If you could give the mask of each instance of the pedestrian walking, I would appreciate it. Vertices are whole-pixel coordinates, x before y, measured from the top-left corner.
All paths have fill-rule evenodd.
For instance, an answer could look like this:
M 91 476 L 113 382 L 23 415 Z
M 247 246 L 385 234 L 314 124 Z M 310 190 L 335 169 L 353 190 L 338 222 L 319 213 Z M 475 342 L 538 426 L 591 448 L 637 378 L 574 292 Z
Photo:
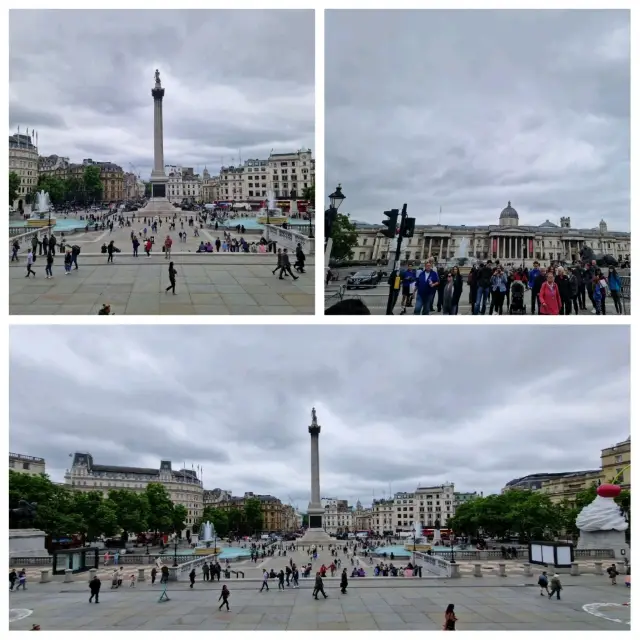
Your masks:
M 54 260 L 54 257 L 52 253 L 47 253 L 46 258 L 45 275 L 46 273 L 45 278 L 48 279 L 53 278 L 52 268 Z
M 230 596 L 230 592 L 226 585 L 223 585 L 220 596 L 218 601 L 223 600 L 219 607 L 220 611 L 225 604 L 228 612 L 230 610 L 229 603 L 228 601 Z
M 615 564 L 612 564 L 611 566 L 606 569 L 607 573 L 611 582 L 611 585 L 617 585 L 616 578 L 619 574 Z
M 205 562 L 203 565 L 203 580 L 205 581 L 209 581 L 210 572 L 208 563 Z
M 313 597 L 318 600 L 318 594 L 321 592 L 325 599 L 328 597 L 324 590 L 323 581 L 320 572 L 316 572 L 315 583 L 313 593 Z
M 293 274 L 287 249 L 285 247 L 281 255 L 280 279 L 283 279 L 283 272 L 288 274 L 292 276 L 293 280 L 297 280 L 299 278 Z
M 195 583 L 196 575 L 196 571 L 194 566 L 189 574 L 190 583 L 190 587 L 192 590 Z
M 172 240 L 170 236 L 168 234 L 164 242 L 165 259 L 170 259 L 171 255 Z
M 165 290 L 167 293 L 171 288 L 173 295 L 176 295 L 175 286 L 176 288 L 176 278 L 177 272 L 174 267 L 174 263 L 170 261 L 168 272 L 169 276 L 170 284 Z
M 16 591 L 20 589 L 21 586 L 23 589 L 23 591 L 26 590 L 26 571 L 23 567 L 18 573 L 18 586 L 16 587 Z
M 282 568 L 278 574 L 278 590 L 285 590 L 285 586 L 284 584 L 285 578 L 285 574 Z
M 341 580 L 340 585 L 342 595 L 347 593 L 348 580 L 346 567 L 342 572 L 341 576 Z
M 16 240 L 15 239 L 12 245 L 12 250 L 11 261 L 19 261 L 18 254 L 19 249 L 20 251 L 20 245 L 18 241 Z
M 33 274 L 35 278 L 36 274 L 35 272 L 32 268 L 34 261 L 34 257 L 33 250 L 30 250 L 27 256 L 27 273 L 25 277 L 30 278 L 28 277 L 32 274 Z
M 305 261 L 306 257 L 299 242 L 296 247 L 296 262 L 294 263 L 294 267 L 297 271 L 301 273 L 305 273 L 304 266 Z
M 277 251 L 277 264 L 272 273 L 274 276 L 276 272 L 282 268 L 282 250 L 279 248 Z
M 265 570 L 263 574 L 263 580 L 262 585 L 259 591 L 261 592 L 266 588 L 267 591 L 269 591 L 268 578 L 269 580 L 269 573 Z
M 543 571 L 539 576 L 538 581 L 538 585 L 540 588 L 540 594 L 541 596 L 545 595 L 544 591 L 548 596 L 549 594 L 548 579 L 547 572 Z
M 99 602 L 99 593 L 101 586 L 101 581 L 96 574 L 89 582 L 90 594 L 89 603 L 93 603 L 92 602 L 95 597 L 95 603 L 98 604 Z
M 560 594 L 562 587 L 559 576 L 557 573 L 552 576 L 551 583 L 551 590 L 548 597 L 550 600 L 555 593 L 558 601 L 561 599 Z
M 456 621 L 457 623 L 457 618 L 454 612 L 454 604 L 449 604 L 445 612 L 445 619 L 444 621 L 443 630 L 448 631 L 455 631 Z
M 153 567 L 151 571 L 151 583 L 153 586 L 156 580 L 157 572 L 157 571 L 156 567 Z
M 77 260 L 79 255 L 80 255 L 81 249 L 79 245 L 73 245 L 71 249 L 72 261 L 75 270 L 78 270 L 78 264 Z
M 16 573 L 15 569 L 11 569 L 9 575 L 10 591 L 13 591 L 16 582 L 18 578 L 17 571 Z
M 65 275 L 68 275 L 70 273 L 72 264 L 72 258 L 71 251 L 67 251 L 64 257 L 64 261 Z M 52 259 L 53 255 L 54 254 L 50 253 L 49 253 L 47 257 L 47 261 L 48 260 L 50 256 Z

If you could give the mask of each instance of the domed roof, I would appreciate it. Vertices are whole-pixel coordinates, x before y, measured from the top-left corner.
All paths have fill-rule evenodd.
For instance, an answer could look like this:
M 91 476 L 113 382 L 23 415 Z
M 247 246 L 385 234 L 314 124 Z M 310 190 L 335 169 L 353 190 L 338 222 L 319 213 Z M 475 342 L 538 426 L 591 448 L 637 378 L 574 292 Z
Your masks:
M 509 200 L 507 207 L 503 209 L 500 215 L 500 219 L 511 218 L 513 218 L 518 219 L 519 217 L 517 211 L 513 208 L 511 207 L 511 203 Z

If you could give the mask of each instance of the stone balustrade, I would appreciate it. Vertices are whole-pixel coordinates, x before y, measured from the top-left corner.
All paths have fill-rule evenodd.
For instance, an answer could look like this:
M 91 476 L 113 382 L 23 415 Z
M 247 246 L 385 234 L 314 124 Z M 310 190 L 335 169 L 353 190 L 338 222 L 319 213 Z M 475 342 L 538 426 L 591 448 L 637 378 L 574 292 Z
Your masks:
M 198 557 L 191 556 L 191 558 L 188 562 L 178 565 L 178 567 L 169 567 L 170 572 L 169 577 L 169 581 L 179 581 L 187 579 L 192 569 L 198 569 L 205 563 L 215 562 L 217 558 L 217 554 L 213 554 L 205 556 L 196 556 Z
M 455 563 L 451 563 L 435 555 L 430 555 L 426 553 L 416 551 L 412 553 L 412 563 L 421 566 L 429 573 L 441 577 L 460 577 L 452 575 L 452 567 L 458 568 Z
M 294 251 L 299 243 L 304 253 L 308 256 L 314 254 L 314 239 L 290 229 L 286 229 L 270 224 L 265 224 L 265 238 L 269 240 L 277 242 L 279 247 L 286 248 L 291 251 Z

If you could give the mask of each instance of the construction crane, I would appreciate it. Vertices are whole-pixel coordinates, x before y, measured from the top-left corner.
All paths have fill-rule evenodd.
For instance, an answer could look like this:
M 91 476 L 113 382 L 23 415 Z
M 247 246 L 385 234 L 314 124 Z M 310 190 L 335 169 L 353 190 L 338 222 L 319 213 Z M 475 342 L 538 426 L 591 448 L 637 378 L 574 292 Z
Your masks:
M 132 170 L 133 169 L 134 174 L 136 175 L 138 179 L 141 179 L 140 173 L 137 168 L 133 163 L 129 162 L 129 166 Z

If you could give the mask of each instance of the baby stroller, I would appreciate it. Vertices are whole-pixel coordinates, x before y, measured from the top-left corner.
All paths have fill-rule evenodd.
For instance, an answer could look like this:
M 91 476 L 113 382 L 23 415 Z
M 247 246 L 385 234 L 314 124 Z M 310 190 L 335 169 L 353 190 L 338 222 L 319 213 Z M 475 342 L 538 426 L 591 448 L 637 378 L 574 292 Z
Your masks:
M 514 281 L 511 286 L 511 299 L 509 309 L 509 315 L 526 315 L 526 304 L 524 303 L 525 289 L 521 281 Z

